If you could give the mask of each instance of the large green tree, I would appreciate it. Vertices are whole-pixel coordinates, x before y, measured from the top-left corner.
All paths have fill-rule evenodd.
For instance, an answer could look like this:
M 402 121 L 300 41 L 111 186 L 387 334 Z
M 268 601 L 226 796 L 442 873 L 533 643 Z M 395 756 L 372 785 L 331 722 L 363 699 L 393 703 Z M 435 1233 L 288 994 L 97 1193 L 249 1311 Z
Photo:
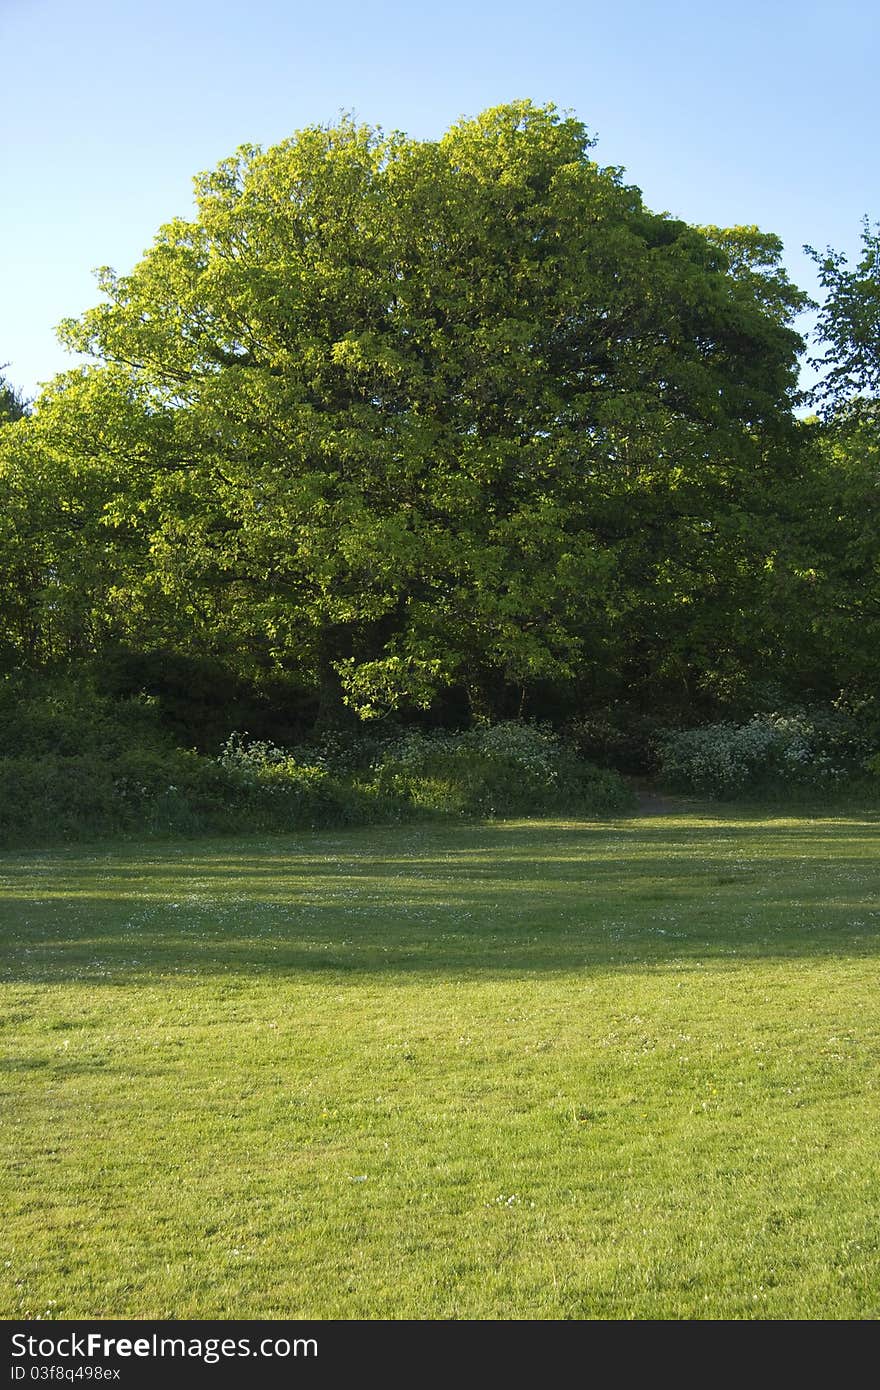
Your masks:
M 101 273 L 106 302 L 63 329 L 70 346 L 94 354 L 117 391 L 141 401 L 140 413 L 123 413 L 132 437 L 115 451 L 142 464 L 102 506 L 106 523 L 141 535 L 148 568 L 122 575 L 146 626 L 171 622 L 180 642 L 214 638 L 239 656 L 298 668 L 318 687 L 364 712 L 428 702 L 445 686 L 465 686 L 475 709 L 492 709 L 512 691 L 566 681 L 597 692 L 663 681 L 685 690 L 731 678 L 762 654 L 755 637 L 775 545 L 767 500 L 784 481 L 789 460 L 799 338 L 790 324 L 803 299 L 780 270 L 780 242 L 752 228 L 700 230 L 648 210 L 618 169 L 597 166 L 584 125 L 549 108 L 519 101 L 456 125 L 439 141 L 418 141 L 343 121 L 310 129 L 267 151 L 248 146 L 197 181 L 197 216 L 168 223 L 130 276 Z

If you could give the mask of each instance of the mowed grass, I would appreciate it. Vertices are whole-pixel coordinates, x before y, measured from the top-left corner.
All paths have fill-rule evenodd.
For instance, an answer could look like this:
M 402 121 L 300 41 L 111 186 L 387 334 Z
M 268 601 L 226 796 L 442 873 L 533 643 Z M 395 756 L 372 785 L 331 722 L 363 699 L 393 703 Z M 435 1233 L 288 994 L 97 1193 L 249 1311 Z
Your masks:
M 873 1318 L 880 1314 L 880 1129 L 878 1122 L 878 823 L 869 816 L 819 820 L 693 817 L 631 819 L 608 825 L 553 822 L 377 830 L 2 857 L 3 1169 L 0 1312 L 6 1317 L 308 1317 L 360 1319 Z

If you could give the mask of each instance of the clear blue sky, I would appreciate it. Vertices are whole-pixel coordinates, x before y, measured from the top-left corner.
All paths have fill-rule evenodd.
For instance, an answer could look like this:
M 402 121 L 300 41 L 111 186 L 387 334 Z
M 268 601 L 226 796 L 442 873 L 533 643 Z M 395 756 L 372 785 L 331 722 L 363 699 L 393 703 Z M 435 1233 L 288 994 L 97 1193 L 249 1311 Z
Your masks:
M 54 326 L 99 299 L 90 271 L 100 263 L 129 270 L 162 222 L 191 208 L 191 178 L 245 142 L 270 144 L 306 124 L 333 119 L 344 108 L 370 123 L 434 138 L 458 117 L 522 96 L 572 109 L 599 138 L 596 159 L 624 167 L 651 207 L 699 223 L 756 223 L 783 236 L 790 274 L 809 290 L 816 285 L 802 242 L 857 252 L 861 217 L 880 219 L 880 9 L 875 0 L 749 0 L 723 6 L 691 0 L 468 0 L 428 6 L 391 0 L 338 0 L 326 5 L 285 0 L 0 0 L 0 126 L 5 144 L 0 250 L 0 361 L 9 360 L 8 377 L 27 391 L 72 362 L 55 341 Z

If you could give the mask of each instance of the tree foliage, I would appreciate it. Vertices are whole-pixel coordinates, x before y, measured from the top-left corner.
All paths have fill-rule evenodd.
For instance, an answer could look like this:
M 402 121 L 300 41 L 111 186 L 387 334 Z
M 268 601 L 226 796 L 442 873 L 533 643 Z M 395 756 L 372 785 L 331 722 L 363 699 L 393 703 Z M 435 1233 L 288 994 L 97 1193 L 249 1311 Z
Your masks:
M 870 400 L 880 395 L 880 222 L 872 226 L 867 217 L 863 225 L 861 258 L 852 269 L 845 255 L 830 248 L 820 255 L 812 247 L 804 247 L 817 264 L 825 298 L 819 314 L 817 334 L 823 349 L 813 363 L 825 371 L 818 393 L 832 412 L 857 400 Z
M 804 299 L 780 270 L 780 242 L 752 228 L 700 230 L 645 208 L 638 190 L 590 158 L 591 138 L 579 121 L 522 101 L 460 123 L 436 142 L 389 135 L 351 121 L 308 129 L 268 151 L 248 146 L 197 181 L 197 217 L 168 223 L 131 275 L 100 274 L 106 302 L 62 330 L 68 343 L 104 364 L 61 385 L 33 425 L 61 470 L 88 466 L 92 523 L 123 555 L 106 602 L 124 601 L 114 620 L 237 653 L 237 659 L 294 667 L 365 714 L 402 705 L 427 705 L 444 686 L 464 685 L 478 710 L 538 684 L 692 679 L 744 659 L 773 539 L 767 531 L 767 499 L 788 468 L 799 339 L 790 322 Z
M 248 146 L 196 180 L 196 215 L 166 224 L 130 275 L 101 271 L 102 304 L 61 330 L 70 347 L 93 354 L 95 366 L 60 377 L 27 419 L 0 432 L 0 480 L 6 541 L 0 587 L 9 660 L 42 663 L 115 648 L 203 653 L 242 674 L 285 672 L 324 701 L 368 714 L 430 706 L 445 691 L 463 691 L 478 714 L 632 700 L 644 707 L 730 700 L 767 671 L 801 623 L 804 594 L 790 532 L 804 458 L 793 408 L 800 340 L 791 323 L 806 299 L 784 276 L 779 239 L 752 227 L 699 229 L 649 210 L 619 169 L 598 166 L 586 127 L 551 108 L 519 101 L 457 124 L 439 140 L 419 141 L 345 120 L 305 130 L 267 151 Z
M 28 412 L 28 404 L 21 392 L 4 376 L 4 369 L 0 369 L 0 425 L 18 420 L 25 417 Z
M 798 578 L 812 591 L 801 609 L 806 619 L 801 654 L 810 653 L 807 664 L 800 663 L 813 688 L 825 686 L 826 692 L 843 691 L 854 706 L 880 725 L 877 691 L 880 678 L 880 566 L 877 543 L 880 512 L 880 226 L 864 220 L 861 258 L 852 268 L 844 255 L 829 248 L 822 256 L 806 247 L 818 264 L 825 296 L 818 317 L 816 336 L 819 351 L 812 361 L 824 373 L 813 397 L 823 405 L 821 418 L 806 425 L 808 441 L 805 486 L 798 492 L 801 517 L 798 524 L 807 557 Z

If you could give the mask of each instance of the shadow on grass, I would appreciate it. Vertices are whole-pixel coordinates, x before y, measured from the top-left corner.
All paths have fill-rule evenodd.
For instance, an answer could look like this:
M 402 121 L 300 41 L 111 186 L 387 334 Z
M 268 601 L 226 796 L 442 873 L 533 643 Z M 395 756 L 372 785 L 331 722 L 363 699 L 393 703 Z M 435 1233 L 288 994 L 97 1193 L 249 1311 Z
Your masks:
M 872 852 L 880 840 L 880 827 L 865 820 L 719 822 L 716 810 L 711 821 L 661 819 L 600 825 L 552 822 L 454 828 L 324 832 L 257 842 L 219 842 L 116 850 L 93 856 L 79 851 L 0 859 L 0 979 L 24 983 L 82 981 L 110 986 L 165 977 L 241 977 L 265 973 L 328 980 L 392 974 L 415 977 L 699 967 L 705 959 L 728 960 L 731 967 L 750 959 L 875 955 L 880 944 L 880 884 Z

